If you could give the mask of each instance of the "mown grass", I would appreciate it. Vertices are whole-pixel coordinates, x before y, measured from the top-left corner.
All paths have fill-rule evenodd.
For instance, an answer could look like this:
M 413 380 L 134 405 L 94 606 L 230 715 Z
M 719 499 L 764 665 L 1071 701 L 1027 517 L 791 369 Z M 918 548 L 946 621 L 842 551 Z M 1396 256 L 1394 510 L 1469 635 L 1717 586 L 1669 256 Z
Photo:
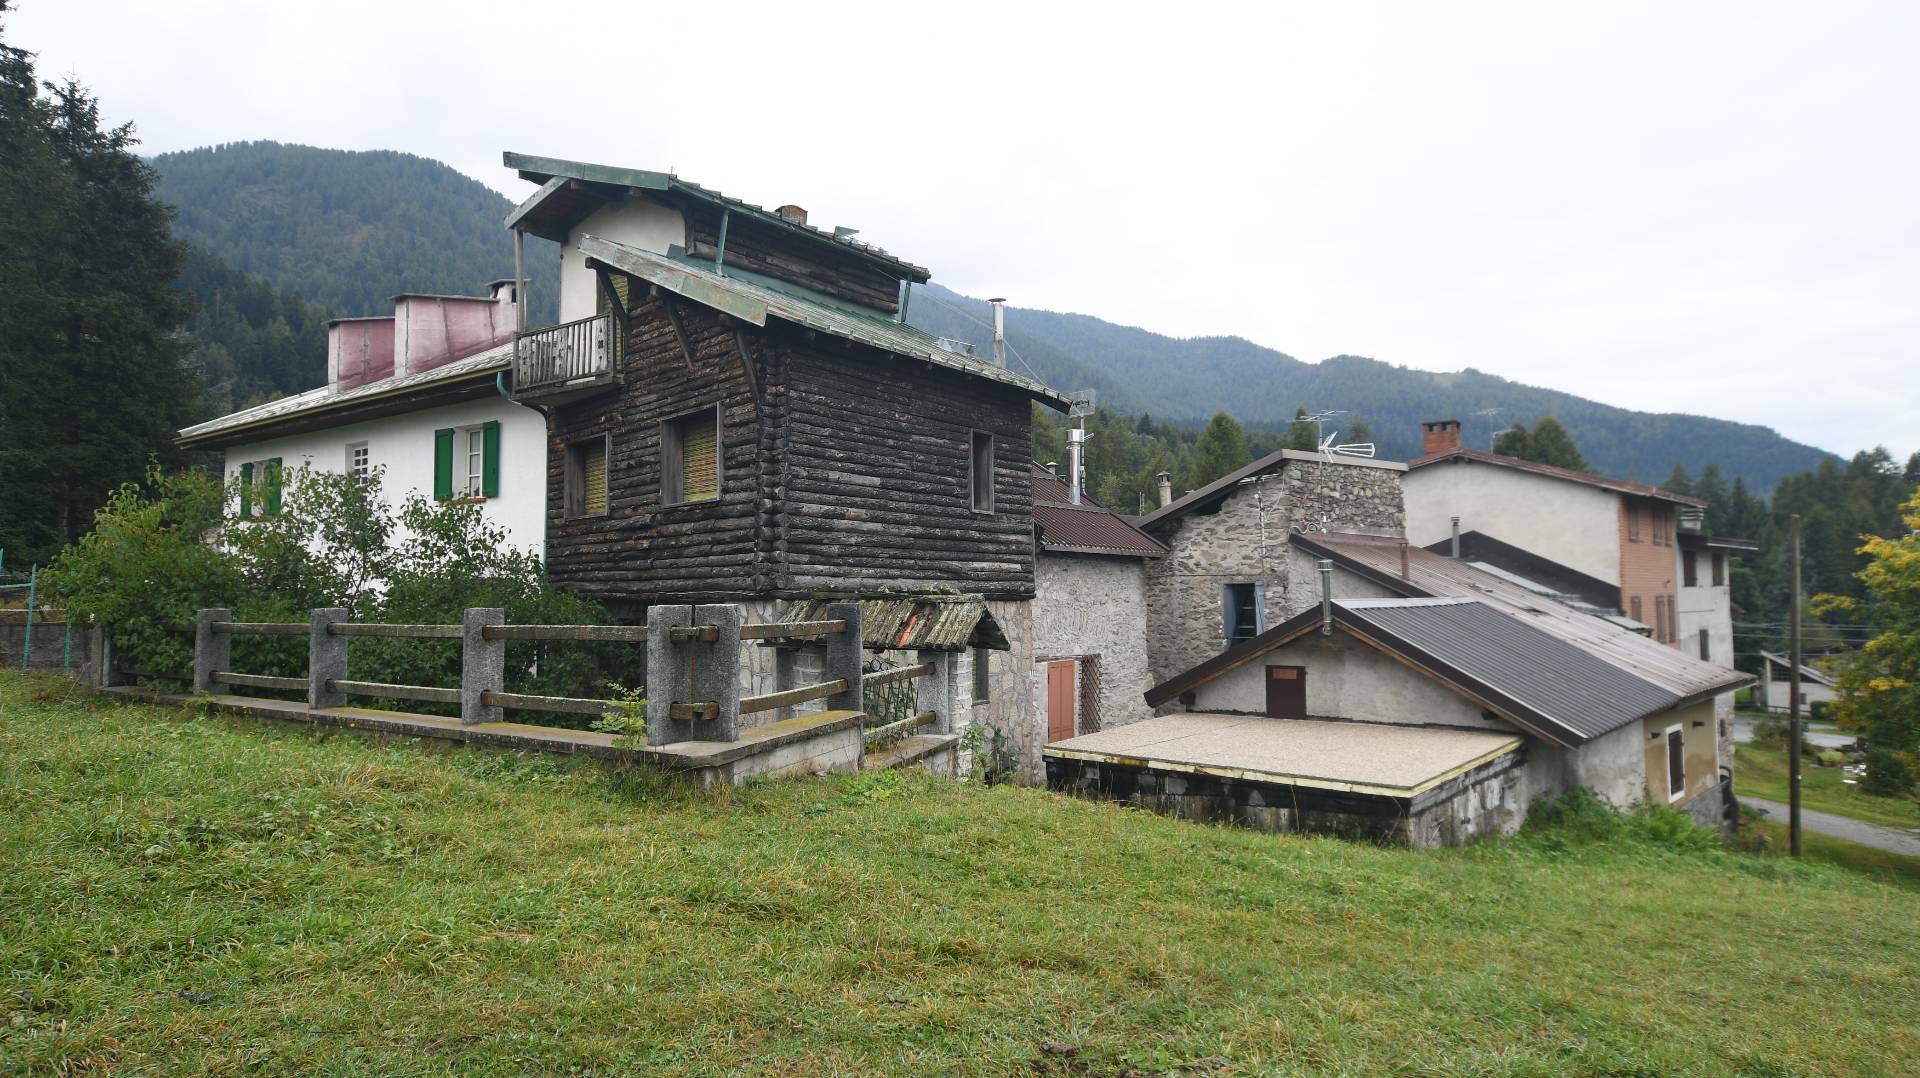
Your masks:
M 1843 781 L 1846 776 L 1840 766 L 1817 766 L 1811 754 L 1804 754 L 1802 768 L 1802 807 L 1843 816 L 1861 821 L 1901 829 L 1920 828 L 1920 802 L 1910 798 L 1873 796 Z M 1766 749 L 1752 743 L 1739 743 L 1735 749 L 1735 784 L 1738 794 L 1787 804 L 1790 799 L 1789 763 L 1786 749 Z
M 1907 856 L 1820 834 L 1803 828 L 1802 839 L 1803 856 L 1812 860 L 1840 866 L 1861 874 L 1911 891 L 1920 892 L 1920 857 Z M 1766 837 L 1769 854 L 1780 855 L 1790 848 L 1789 825 L 1786 821 L 1767 819 L 1749 824 Z
M 0 1070 L 95 1066 L 145 1070 L 661 1070 L 695 1072 L 1321 1071 L 1454 1073 L 1896 1071 L 1920 1059 L 1920 947 L 1912 931 L 1915 896 L 1835 868 L 1702 849 L 1672 836 L 1597 840 L 1565 827 L 1464 850 L 1421 852 L 1204 827 L 1028 790 L 877 776 L 767 784 L 722 796 L 694 795 L 562 759 L 454 751 L 163 711 L 68 693 L 50 679 L 4 675 L 0 693 Z

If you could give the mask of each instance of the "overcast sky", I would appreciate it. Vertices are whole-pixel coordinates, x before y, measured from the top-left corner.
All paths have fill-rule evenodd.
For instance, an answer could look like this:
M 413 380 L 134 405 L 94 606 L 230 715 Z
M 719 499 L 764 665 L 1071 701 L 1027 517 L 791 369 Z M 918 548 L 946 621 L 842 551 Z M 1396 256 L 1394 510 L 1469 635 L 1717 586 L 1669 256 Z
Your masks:
M 7 38 L 39 53 L 42 76 L 75 75 L 98 92 L 110 120 L 135 120 L 148 153 L 254 138 L 436 157 L 518 199 L 532 190 L 499 164 L 502 149 L 666 170 L 764 205 L 804 204 L 816 225 L 849 225 L 962 292 L 1089 314 L 1178 336 L 1237 334 L 1310 361 L 1345 352 L 1435 371 L 1471 367 L 1633 408 L 1695 412 L 1762 424 L 1841 453 L 1883 442 L 1902 456 L 1920 447 L 1920 3 L 1293 4 L 1017 5 L 513 3 L 18 0 Z

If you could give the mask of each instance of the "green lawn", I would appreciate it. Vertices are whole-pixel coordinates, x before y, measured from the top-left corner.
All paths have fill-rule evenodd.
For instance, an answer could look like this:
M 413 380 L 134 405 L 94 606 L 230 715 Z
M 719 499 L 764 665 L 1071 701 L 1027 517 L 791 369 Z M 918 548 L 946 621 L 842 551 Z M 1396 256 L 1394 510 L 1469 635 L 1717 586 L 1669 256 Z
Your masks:
M 1857 785 L 1844 784 L 1842 768 L 1816 766 L 1811 755 L 1804 755 L 1802 770 L 1802 803 L 1805 808 L 1840 815 L 1870 823 L 1905 829 L 1920 827 L 1920 802 L 1906 798 L 1877 797 L 1862 792 Z M 1751 743 L 1739 743 L 1735 750 L 1735 785 L 1737 793 L 1786 804 L 1790 797 L 1787 751 L 1765 749 Z
M 233 719 L 193 717 L 68 692 L 51 679 L 0 675 L 0 1070 L 624 1071 L 945 1073 L 1334 1070 L 1352 1072 L 1891 1072 L 1920 1060 L 1920 964 L 1915 895 L 1836 867 L 1633 840 L 1594 842 L 1552 831 L 1463 850 L 1419 852 L 1199 826 L 1028 790 L 861 778 L 773 783 L 717 797 L 678 792 L 564 759 L 443 750 Z

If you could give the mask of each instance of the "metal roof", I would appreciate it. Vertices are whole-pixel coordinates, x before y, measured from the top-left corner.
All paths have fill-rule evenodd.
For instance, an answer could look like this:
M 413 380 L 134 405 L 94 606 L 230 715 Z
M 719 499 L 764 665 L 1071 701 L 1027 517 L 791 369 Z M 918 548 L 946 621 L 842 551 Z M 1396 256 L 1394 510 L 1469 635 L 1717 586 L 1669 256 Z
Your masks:
M 769 316 L 911 359 L 922 361 L 1014 387 L 1063 412 L 1071 400 L 1042 383 L 1006 369 L 941 347 L 938 339 L 907 324 L 817 295 L 802 296 L 762 278 L 750 279 L 740 275 L 721 276 L 700 266 L 590 235 L 583 235 L 576 245 L 585 257 L 751 324 L 765 327 Z
M 1167 553 L 1163 545 L 1083 494 L 1080 504 L 1071 503 L 1069 487 L 1046 468 L 1035 462 L 1032 467 L 1033 515 L 1042 550 L 1056 553 L 1073 553 L 1156 558 Z
M 1791 677 L 1792 663 L 1786 655 L 1762 651 L 1762 656 L 1781 672 L 1776 676 L 1783 679 Z M 1800 667 L 1802 679 L 1811 681 L 1824 686 L 1833 687 L 1835 683 L 1830 676 L 1803 662 Z
M 1590 474 L 1490 452 L 1459 447 L 1446 451 L 1417 457 L 1407 462 L 1406 468 L 1411 471 L 1446 462 L 1454 463 L 1479 462 L 1556 478 L 1622 493 L 1668 501 L 1681 505 L 1705 508 L 1707 502 L 1649 485 Z
M 1295 533 L 1291 543 L 1313 555 L 1327 557 L 1382 586 L 1408 597 L 1468 597 L 1496 603 L 1534 626 L 1588 652 L 1618 668 L 1668 689 L 1684 700 L 1706 697 L 1750 683 L 1752 676 L 1692 658 L 1677 648 L 1661 644 L 1601 617 L 1593 616 L 1452 558 L 1404 544 L 1399 540 L 1343 533 Z M 1403 546 L 1408 573 L 1401 575 Z
M 1408 466 L 1399 462 L 1343 456 L 1332 456 L 1283 448 L 1261 458 L 1133 521 L 1143 529 L 1176 519 L 1190 512 L 1223 500 L 1242 482 L 1278 469 L 1289 461 L 1336 464 L 1403 471 Z
M 1009 644 L 981 594 L 881 597 L 860 600 L 863 646 L 872 650 L 921 650 L 956 651 L 971 647 L 1009 651 Z M 790 623 L 827 620 L 827 607 L 844 599 L 817 599 L 797 602 L 788 607 L 779 620 Z
M 352 389 L 336 392 L 325 386 L 258 405 L 181 429 L 175 441 L 184 447 L 248 427 L 267 427 L 285 420 L 357 405 L 373 400 L 429 389 L 465 378 L 485 376 L 508 368 L 514 345 L 510 341 L 456 361 L 422 372 L 394 378 L 387 378 Z
M 564 235 L 554 237 L 553 219 L 570 223 L 605 201 L 604 197 L 582 201 L 568 181 L 620 189 L 651 190 L 678 193 L 732 212 L 742 213 L 775 228 L 858 255 L 900 277 L 922 282 L 930 279 L 930 271 L 894 256 L 874 245 L 788 219 L 766 209 L 666 173 L 520 154 L 511 151 L 503 153 L 503 164 L 518 171 L 523 178 L 542 183 L 542 187 L 510 213 L 505 222 L 510 229 L 519 224 L 541 225 L 548 237 L 564 240 Z

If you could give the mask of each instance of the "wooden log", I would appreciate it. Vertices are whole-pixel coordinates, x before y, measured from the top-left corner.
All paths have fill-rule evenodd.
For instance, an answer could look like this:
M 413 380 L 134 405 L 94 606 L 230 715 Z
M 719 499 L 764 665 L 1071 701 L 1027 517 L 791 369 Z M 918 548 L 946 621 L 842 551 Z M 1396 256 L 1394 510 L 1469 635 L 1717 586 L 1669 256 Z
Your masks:
M 648 638 L 647 626 L 562 625 L 510 624 L 482 627 L 482 638 L 490 640 L 544 640 L 622 642 L 645 642 Z
M 935 665 L 932 661 L 912 666 L 865 674 L 863 680 L 865 687 L 870 689 L 909 680 L 934 673 Z
M 448 704 L 460 704 L 460 689 L 453 689 L 403 684 L 369 682 L 343 679 L 327 679 L 328 691 L 357 696 L 389 698 Z
M 362 623 L 350 623 L 342 622 L 328 626 L 328 634 L 340 636 L 433 639 L 460 639 L 463 635 L 463 627 L 459 625 Z
M 214 631 L 238 635 L 269 636 L 308 636 L 309 624 L 303 623 L 213 622 L 212 627 Z
M 308 679 L 248 674 L 226 671 L 214 671 L 210 679 L 217 683 L 235 686 L 305 692 L 308 686 Z
M 741 714 L 751 714 L 834 696 L 848 689 L 847 679 L 836 679 L 832 681 L 772 693 L 741 697 L 739 710 Z
M 599 716 L 605 713 L 609 705 L 608 701 L 585 698 L 564 697 L 485 691 L 480 695 L 483 705 L 519 710 L 590 715 Z

